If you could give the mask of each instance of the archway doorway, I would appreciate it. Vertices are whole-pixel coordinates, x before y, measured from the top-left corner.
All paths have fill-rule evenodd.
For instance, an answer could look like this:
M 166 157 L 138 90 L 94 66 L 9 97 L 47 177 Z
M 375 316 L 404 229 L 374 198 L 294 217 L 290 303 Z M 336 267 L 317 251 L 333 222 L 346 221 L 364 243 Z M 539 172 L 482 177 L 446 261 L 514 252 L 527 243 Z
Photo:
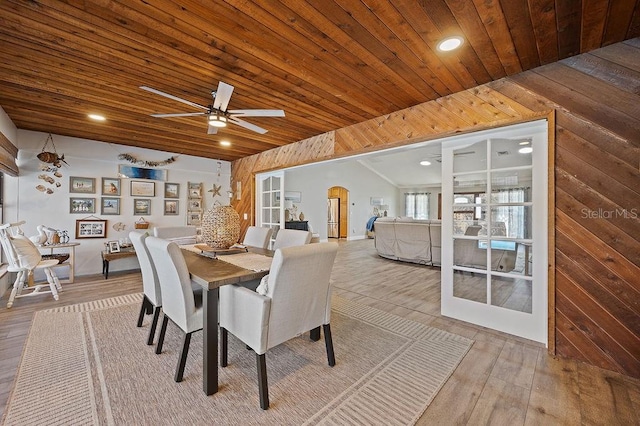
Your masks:
M 345 187 L 335 186 L 328 189 L 327 194 L 327 204 L 328 238 L 348 238 L 348 208 L 349 210 L 348 196 L 349 192 Z

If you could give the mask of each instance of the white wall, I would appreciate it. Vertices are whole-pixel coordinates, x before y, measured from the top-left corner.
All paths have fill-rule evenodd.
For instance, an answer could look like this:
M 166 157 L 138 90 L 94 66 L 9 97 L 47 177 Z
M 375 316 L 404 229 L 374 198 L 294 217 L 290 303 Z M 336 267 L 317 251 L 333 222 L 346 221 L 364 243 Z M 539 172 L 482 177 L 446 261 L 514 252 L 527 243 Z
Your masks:
M 298 215 L 301 211 L 315 232 L 319 233 L 321 240 L 328 240 L 327 225 L 327 190 L 334 186 L 341 186 L 349 190 L 349 222 L 348 239 L 360 239 L 366 237 L 366 223 L 372 215 L 373 207 L 370 203 L 370 197 L 382 197 L 385 204 L 389 205 L 389 215 L 393 216 L 401 213 L 401 207 L 396 207 L 397 191 L 396 187 L 391 184 L 355 161 L 334 161 L 285 170 L 285 191 L 298 191 L 302 193 L 301 203 L 295 203 L 298 207 Z
M 218 161 L 185 155 L 98 142 L 91 140 L 52 135 L 58 155 L 64 155 L 68 165 L 62 167 L 61 185 L 51 196 L 39 191 L 35 187 L 44 182 L 37 177 L 44 173 L 39 169 L 42 163 L 36 157 L 41 151 L 47 137 L 46 133 L 18 130 L 16 145 L 19 149 L 17 164 L 20 170 L 20 176 L 16 178 L 5 176 L 4 222 L 24 220 L 23 230 L 27 236 L 36 235 L 36 226 L 41 224 L 60 230 L 67 230 L 72 241 L 82 243 L 76 250 L 76 261 L 75 274 L 80 275 L 100 273 L 102 268 L 100 252 L 104 247 L 104 242 L 127 237 L 129 232 L 134 229 L 134 222 L 141 217 L 133 215 L 133 197 L 130 197 L 130 179 L 121 179 L 121 200 L 120 215 L 101 215 L 101 177 L 118 178 L 118 164 L 133 165 L 129 162 L 117 159 L 119 154 L 129 154 L 141 160 L 152 161 L 162 161 L 172 156 L 179 156 L 174 163 L 160 167 L 168 171 L 168 182 L 180 183 L 179 216 L 164 216 L 164 182 L 154 180 L 156 196 L 152 198 L 151 214 L 144 218 L 151 223 L 150 229 L 156 226 L 177 226 L 186 224 L 187 200 L 187 182 L 203 182 L 203 208 L 210 208 L 216 200 L 224 205 L 230 204 L 227 192 L 230 188 L 230 162 L 220 161 L 220 173 L 218 177 Z M 86 218 L 91 213 L 70 214 L 69 198 L 75 196 L 96 198 L 96 216 L 107 221 L 107 239 L 75 239 L 76 220 Z M 69 189 L 69 176 L 89 177 L 96 178 L 96 194 L 70 194 Z M 112 262 L 110 271 L 138 268 L 135 257 Z M 215 199 L 209 191 L 214 183 L 223 187 Z M 122 222 L 127 226 L 123 231 L 117 232 L 111 227 L 117 222 Z M 63 268 L 58 268 L 61 277 L 68 272 Z
M 15 145 L 17 144 L 17 129 L 16 127 L 4 110 L 0 106 L 0 132 L 11 142 Z

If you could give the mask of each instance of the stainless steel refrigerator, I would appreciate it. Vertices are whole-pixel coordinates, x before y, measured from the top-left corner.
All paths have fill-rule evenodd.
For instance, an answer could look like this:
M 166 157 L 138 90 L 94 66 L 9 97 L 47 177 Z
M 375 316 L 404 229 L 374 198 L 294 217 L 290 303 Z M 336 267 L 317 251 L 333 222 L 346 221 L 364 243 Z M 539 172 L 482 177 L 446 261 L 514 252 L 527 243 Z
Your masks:
M 340 198 L 329 198 L 327 203 L 328 207 L 328 238 L 339 238 L 339 210 Z

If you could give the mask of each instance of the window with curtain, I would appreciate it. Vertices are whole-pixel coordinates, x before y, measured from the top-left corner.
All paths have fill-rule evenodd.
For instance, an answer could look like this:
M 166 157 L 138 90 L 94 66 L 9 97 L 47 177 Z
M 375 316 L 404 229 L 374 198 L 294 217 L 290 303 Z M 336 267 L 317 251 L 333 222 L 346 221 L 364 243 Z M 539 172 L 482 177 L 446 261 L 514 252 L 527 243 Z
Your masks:
M 405 193 L 405 216 L 411 217 L 415 219 L 429 219 L 429 193 Z
M 529 210 L 522 206 L 504 206 L 495 208 L 496 214 L 494 220 L 505 224 L 506 228 L 504 235 L 515 238 L 531 238 L 528 231 L 531 219 L 528 215 Z M 530 200 L 530 188 L 521 188 L 499 189 L 494 191 L 492 195 L 492 201 L 494 204 L 509 203 L 523 203 Z

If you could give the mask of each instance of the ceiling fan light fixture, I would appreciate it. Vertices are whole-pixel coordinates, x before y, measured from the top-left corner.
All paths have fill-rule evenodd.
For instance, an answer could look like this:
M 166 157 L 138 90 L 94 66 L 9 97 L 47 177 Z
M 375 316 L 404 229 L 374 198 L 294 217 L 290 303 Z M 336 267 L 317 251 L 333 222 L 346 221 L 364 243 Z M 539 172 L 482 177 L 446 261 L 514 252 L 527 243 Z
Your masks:
M 217 115 L 213 115 L 209 116 L 209 124 L 212 126 L 222 128 L 222 127 L 226 127 L 227 123 L 227 118 L 216 114 Z
M 437 49 L 442 52 L 448 52 L 456 49 L 460 47 L 463 43 L 464 39 L 459 36 L 451 36 L 453 37 L 448 37 L 440 41 L 437 45 Z

